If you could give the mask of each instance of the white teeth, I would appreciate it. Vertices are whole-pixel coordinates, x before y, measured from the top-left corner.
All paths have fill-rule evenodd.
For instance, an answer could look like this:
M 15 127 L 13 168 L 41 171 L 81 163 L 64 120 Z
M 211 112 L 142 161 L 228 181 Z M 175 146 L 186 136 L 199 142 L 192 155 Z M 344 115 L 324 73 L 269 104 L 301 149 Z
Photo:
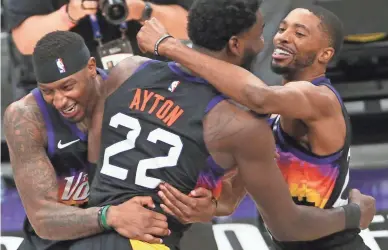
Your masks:
M 74 103 L 73 105 L 62 111 L 65 113 L 70 113 L 74 111 L 75 105 Z
M 276 48 L 275 51 L 276 54 L 280 54 L 289 56 L 292 55 L 288 52 L 282 49 L 278 48 Z

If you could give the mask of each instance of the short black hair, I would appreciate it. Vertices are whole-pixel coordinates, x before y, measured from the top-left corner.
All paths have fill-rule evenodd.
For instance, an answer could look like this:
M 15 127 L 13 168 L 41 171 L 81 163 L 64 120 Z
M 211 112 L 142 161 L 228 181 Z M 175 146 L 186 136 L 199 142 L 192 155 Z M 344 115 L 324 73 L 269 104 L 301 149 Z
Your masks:
M 71 48 L 77 48 L 81 49 L 85 43 L 84 39 L 78 34 L 73 32 L 67 31 L 55 31 L 47 34 L 40 39 L 35 46 L 34 51 L 32 55 L 34 60 L 42 62 L 42 61 L 54 59 L 61 57 L 62 53 L 71 50 L 72 52 Z
M 188 20 L 188 31 L 189 37 L 193 44 L 214 51 L 220 51 L 225 47 L 232 36 L 240 34 L 250 29 L 257 21 L 256 14 L 261 4 L 261 0 L 196 0 L 189 11 Z
M 329 45 L 335 49 L 335 55 L 337 56 L 339 53 L 341 51 L 344 39 L 344 33 L 343 24 L 341 20 L 332 12 L 320 6 L 314 5 L 312 5 L 307 8 L 306 9 L 313 13 L 316 16 L 321 20 L 321 25 L 320 25 L 322 30 L 327 36 L 329 40 Z

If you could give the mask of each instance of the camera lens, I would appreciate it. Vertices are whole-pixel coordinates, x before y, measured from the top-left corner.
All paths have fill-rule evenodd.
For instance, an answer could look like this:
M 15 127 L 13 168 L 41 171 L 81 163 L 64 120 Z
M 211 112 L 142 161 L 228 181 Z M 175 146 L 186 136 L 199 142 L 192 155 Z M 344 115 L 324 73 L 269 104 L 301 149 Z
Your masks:
M 119 20 L 123 18 L 124 15 L 125 17 L 125 10 L 124 6 L 115 4 L 116 5 L 111 5 L 108 7 L 107 14 L 112 20 Z
M 103 14 L 107 20 L 108 21 L 113 24 L 119 24 L 125 21 L 128 15 L 128 9 L 125 0 L 100 0 L 100 7 Z

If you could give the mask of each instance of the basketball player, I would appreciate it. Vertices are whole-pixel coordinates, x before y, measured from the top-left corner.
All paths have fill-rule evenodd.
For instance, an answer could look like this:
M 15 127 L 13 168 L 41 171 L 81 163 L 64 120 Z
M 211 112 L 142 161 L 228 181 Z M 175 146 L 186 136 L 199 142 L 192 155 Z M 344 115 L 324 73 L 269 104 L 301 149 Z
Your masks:
M 275 137 L 277 151 L 280 156 L 277 161 L 279 167 L 287 183 L 295 204 L 327 209 L 347 204 L 348 198 L 350 143 L 351 131 L 349 117 L 340 96 L 325 76 L 327 64 L 340 51 L 343 38 L 342 24 L 334 14 L 318 6 L 314 6 L 307 9 L 295 9 L 281 22 L 278 31 L 273 40 L 275 48 L 273 53 L 272 68 L 275 72 L 283 75 L 283 86 L 268 87 L 259 79 L 244 69 L 200 53 L 178 43 L 169 37 L 157 46 L 158 39 L 166 34 L 164 28 L 155 20 L 148 22 L 138 35 L 139 47 L 149 51 L 157 49 L 159 54 L 172 58 L 207 80 L 225 95 L 261 114 L 279 114 L 269 121 Z M 349 229 L 314 241 L 304 242 L 288 242 L 275 236 L 274 243 L 278 249 L 368 249 L 359 235 L 360 229 Z M 228 206 L 230 214 L 246 192 L 242 187 L 235 187 L 235 195 L 225 192 L 224 201 L 229 202 Z M 177 214 L 174 206 L 167 207 L 173 214 Z M 173 196 L 166 204 L 177 203 Z M 207 32 L 212 32 L 212 26 L 206 26 Z M 267 215 L 262 213 L 263 218 L 268 220 Z M 226 207 L 220 202 L 220 209 Z M 235 183 L 240 183 L 232 178 Z
M 99 115 L 93 115 L 90 140 L 97 140 L 90 145 L 98 145 L 101 137 L 100 153 L 93 151 L 93 157 L 100 157 L 99 163 L 91 191 L 90 205 L 102 206 L 101 219 L 114 206 L 134 196 L 151 195 L 156 203 L 155 211 L 161 211 L 157 187 L 163 181 L 171 184 L 184 193 L 188 193 L 197 186 L 204 186 L 212 189 L 216 198 L 221 188 L 216 184 L 226 171 L 237 168 L 247 190 L 256 201 L 271 231 L 276 238 L 283 240 L 308 240 L 317 238 L 350 228 L 366 227 L 370 222 L 374 213 L 374 208 L 364 209 L 366 204 L 360 204 L 362 209 L 355 203 L 327 210 L 295 205 L 289 194 L 288 188 L 274 160 L 275 148 L 272 133 L 267 124 L 267 120 L 237 107 L 226 100 L 205 81 L 190 74 L 174 62 L 168 63 L 133 57 L 125 60 L 113 68 L 106 83 L 106 100 L 101 99 L 96 109 Z M 200 50 L 213 56 L 240 65 L 249 65 L 254 57 L 263 47 L 262 33 L 263 21 L 257 0 L 236 1 L 228 0 L 198 0 L 191 9 L 188 24 L 190 37 L 196 47 L 201 46 Z M 151 245 L 135 240 L 129 240 L 110 230 L 107 225 L 105 233 L 81 240 L 74 244 L 71 249 L 178 249 L 181 234 L 188 228 L 172 217 L 168 217 L 168 223 L 171 234 L 163 239 L 163 244 Z M 206 36 L 201 32 L 206 25 L 205 17 L 216 26 L 212 37 Z M 240 22 L 232 21 L 239 16 Z
M 53 32 L 42 38 L 37 45 L 33 53 L 34 68 L 39 86 L 22 99 L 11 104 L 7 109 L 4 116 L 4 129 L 9 149 L 15 182 L 27 215 L 24 226 L 25 239 L 19 249 L 63 249 L 69 244 L 65 242 L 60 243 L 55 240 L 69 240 L 87 236 L 103 231 L 97 220 L 100 207 L 84 208 L 88 200 L 89 193 L 88 174 L 90 168 L 87 157 L 87 128 L 90 123 L 90 116 L 98 98 L 101 94 L 101 87 L 106 74 L 102 71 L 96 71 L 95 59 L 91 58 L 82 38 L 74 32 Z M 107 218 L 108 223 L 126 237 L 139 239 L 151 242 L 159 242 L 155 235 L 163 236 L 169 234 L 165 216 L 147 209 L 142 205 L 153 206 L 152 198 L 148 197 L 136 197 L 112 209 Z M 111 220 L 118 216 L 121 220 Z

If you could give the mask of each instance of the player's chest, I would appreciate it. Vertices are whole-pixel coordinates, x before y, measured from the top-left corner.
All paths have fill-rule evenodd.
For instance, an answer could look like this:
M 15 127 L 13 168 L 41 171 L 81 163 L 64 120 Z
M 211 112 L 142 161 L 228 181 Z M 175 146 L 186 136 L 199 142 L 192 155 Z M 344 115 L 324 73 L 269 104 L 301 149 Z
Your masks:
M 276 120 L 273 129 L 275 133 L 281 133 L 285 135 L 302 146 L 307 147 L 306 145 L 309 145 L 309 130 L 305 123 L 304 122 L 300 120 L 287 118 L 283 117 L 281 117 Z
M 49 156 L 57 176 L 58 188 L 58 200 L 62 203 L 69 205 L 74 205 L 79 206 L 84 204 L 88 201 L 89 193 L 89 186 L 88 179 L 89 165 L 87 159 L 87 141 L 85 141 L 75 135 L 67 133 L 56 133 L 50 144 L 51 146 L 51 150 Z

